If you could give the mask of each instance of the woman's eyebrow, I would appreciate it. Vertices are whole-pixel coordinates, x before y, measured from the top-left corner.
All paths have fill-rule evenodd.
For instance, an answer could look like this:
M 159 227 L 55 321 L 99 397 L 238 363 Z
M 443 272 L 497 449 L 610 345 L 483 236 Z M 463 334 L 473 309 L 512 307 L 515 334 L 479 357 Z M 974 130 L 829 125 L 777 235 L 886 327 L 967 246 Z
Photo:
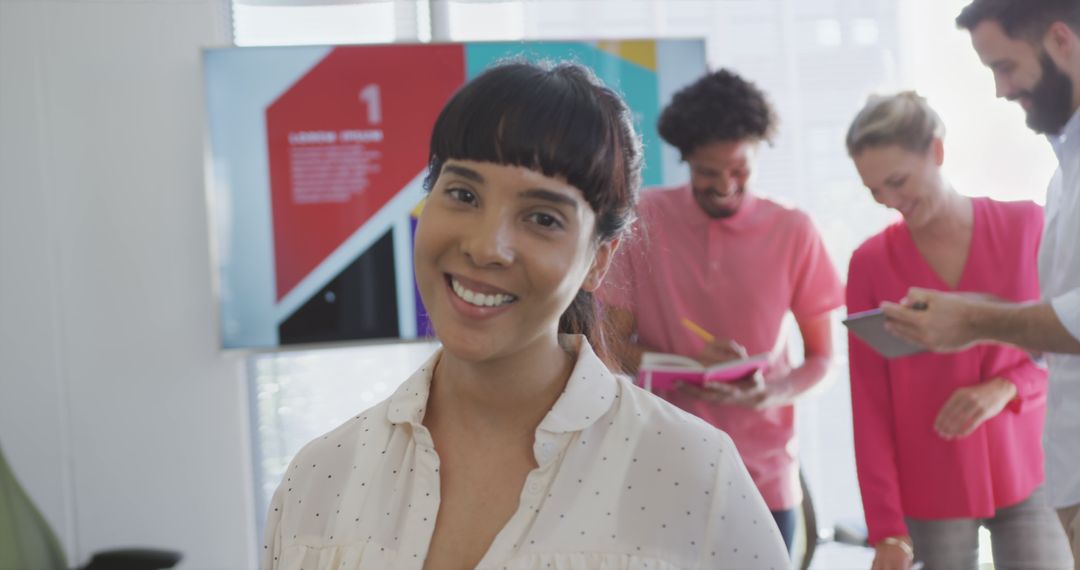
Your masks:
M 477 183 L 484 183 L 485 181 L 482 175 L 478 172 L 472 169 L 463 166 L 455 165 L 446 165 L 444 168 L 444 172 L 452 173 Z
M 569 207 L 576 211 L 578 207 L 577 201 L 561 193 L 550 190 L 539 188 L 523 190 L 519 195 L 526 198 L 538 199 Z

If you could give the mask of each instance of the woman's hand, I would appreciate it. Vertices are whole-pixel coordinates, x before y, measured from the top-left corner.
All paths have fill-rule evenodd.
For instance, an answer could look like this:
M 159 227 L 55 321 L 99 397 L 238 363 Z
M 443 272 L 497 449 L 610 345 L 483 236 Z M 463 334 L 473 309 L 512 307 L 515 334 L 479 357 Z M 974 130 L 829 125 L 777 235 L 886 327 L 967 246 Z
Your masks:
M 957 389 L 941 409 L 934 423 L 935 430 L 943 439 L 953 439 L 967 437 L 982 423 L 1000 413 L 1004 408 L 1016 395 L 1016 388 L 1014 384 L 1002 378 L 994 378 L 988 381 L 972 386 Z
M 911 549 L 911 538 L 906 537 L 894 537 L 894 540 L 888 542 L 884 541 L 877 543 L 875 550 L 875 556 L 872 565 L 871 570 L 909 570 L 913 564 L 914 560 Z M 907 545 L 906 549 L 896 542 L 902 542 Z

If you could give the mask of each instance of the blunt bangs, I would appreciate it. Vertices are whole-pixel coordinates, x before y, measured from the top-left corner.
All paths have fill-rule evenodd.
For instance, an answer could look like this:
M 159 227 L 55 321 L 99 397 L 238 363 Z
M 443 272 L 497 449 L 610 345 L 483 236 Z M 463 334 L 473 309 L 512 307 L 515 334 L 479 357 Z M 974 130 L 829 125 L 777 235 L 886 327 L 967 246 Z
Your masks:
M 425 189 L 430 192 L 447 160 L 468 160 L 524 167 L 550 177 L 561 177 L 580 190 L 594 211 L 603 212 L 606 189 L 624 187 L 626 166 L 617 129 L 622 117 L 612 115 L 610 102 L 599 102 L 596 90 L 587 88 L 595 78 L 588 77 L 589 71 L 574 64 L 562 64 L 547 68 L 517 62 L 502 64 L 486 71 L 459 90 L 446 105 L 436 121 L 430 143 L 429 171 L 425 181 Z

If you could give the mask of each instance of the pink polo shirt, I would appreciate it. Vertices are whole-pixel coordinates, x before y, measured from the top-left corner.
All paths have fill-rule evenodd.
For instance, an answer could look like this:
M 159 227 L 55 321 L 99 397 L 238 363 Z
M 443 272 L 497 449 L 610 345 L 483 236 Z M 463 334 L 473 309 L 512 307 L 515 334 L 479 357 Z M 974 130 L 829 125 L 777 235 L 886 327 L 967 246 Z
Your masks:
M 999 344 L 982 344 L 961 352 L 946 354 L 926 353 L 886 360 L 857 338 L 849 336 L 849 359 L 856 462 L 870 542 L 908 533 L 904 518 L 944 519 L 993 517 L 997 509 L 1024 501 L 1043 481 L 1043 452 L 1041 440 L 1046 407 L 1047 374 L 1022 350 Z M 1036 260 L 1043 224 L 1042 208 L 1031 202 L 999 202 L 984 198 L 973 199 L 973 230 L 969 253 L 956 289 L 950 287 L 934 271 L 919 252 L 906 225 L 899 221 L 860 245 L 850 261 L 847 289 L 847 306 L 850 313 L 876 308 L 883 301 L 899 301 L 910 287 L 988 293 L 1014 302 L 1040 298 Z M 1017 386 L 1017 397 L 1007 408 L 962 439 L 944 440 L 932 428 L 940 409 L 957 389 L 998 377 L 1007 379 Z
M 785 376 L 791 369 L 780 325 L 789 311 L 801 320 L 816 317 L 843 304 L 843 287 L 815 228 L 806 213 L 748 194 L 737 214 L 727 219 L 710 219 L 695 202 L 688 186 L 646 191 L 641 199 L 635 237 L 623 244 L 598 295 L 604 303 L 634 312 L 639 342 L 656 350 L 695 357 L 704 349 L 704 342 L 679 323 L 684 316 L 722 339 L 732 339 L 743 345 L 751 355 L 771 351 L 774 357 L 765 376 L 767 382 Z M 731 435 L 755 483 L 772 511 L 792 508 L 801 501 L 796 458 L 793 405 L 756 410 L 701 401 L 677 392 L 663 396 L 679 407 L 698 416 Z

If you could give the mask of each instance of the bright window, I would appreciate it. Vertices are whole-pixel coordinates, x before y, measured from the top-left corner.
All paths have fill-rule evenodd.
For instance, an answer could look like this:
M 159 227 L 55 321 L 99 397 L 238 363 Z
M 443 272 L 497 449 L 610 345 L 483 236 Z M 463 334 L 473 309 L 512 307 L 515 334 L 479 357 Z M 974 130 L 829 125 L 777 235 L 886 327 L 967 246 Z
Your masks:
M 335 428 L 349 418 L 389 397 L 397 387 L 438 348 L 435 343 L 401 343 L 395 344 L 270 353 L 252 356 L 248 362 L 255 420 L 255 469 L 258 516 L 261 522 L 271 498 L 292 458 L 303 445 L 317 436 Z
M 239 46 L 294 45 L 365 43 L 395 42 L 395 2 L 369 2 L 352 4 L 338 3 L 319 5 L 292 5 L 280 3 L 233 2 L 233 25 L 234 43 Z

